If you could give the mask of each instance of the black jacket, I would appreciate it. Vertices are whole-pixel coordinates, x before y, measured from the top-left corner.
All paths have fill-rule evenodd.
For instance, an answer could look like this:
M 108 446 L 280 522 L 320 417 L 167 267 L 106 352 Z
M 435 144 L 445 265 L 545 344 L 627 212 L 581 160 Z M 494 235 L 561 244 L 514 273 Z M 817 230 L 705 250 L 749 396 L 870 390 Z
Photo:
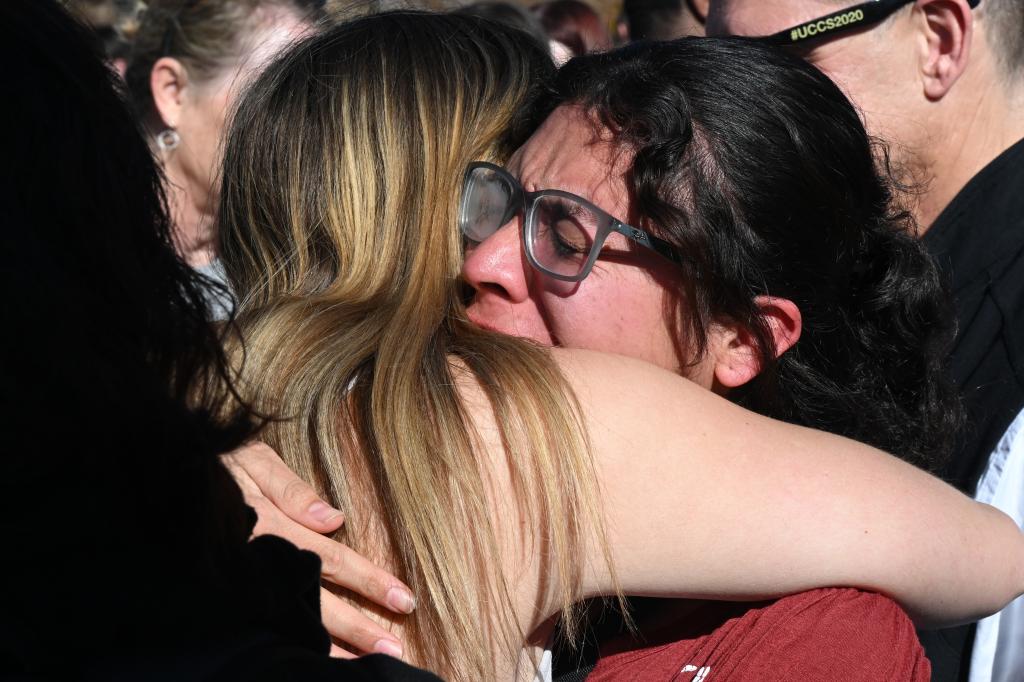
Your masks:
M 924 242 L 952 282 L 958 326 L 950 373 L 963 397 L 967 420 L 951 459 L 940 475 L 971 496 L 993 449 L 1024 404 L 1024 140 L 1019 141 L 978 173 L 945 209 L 924 237 Z M 933 665 L 934 682 L 965 681 L 969 667 L 973 626 L 919 634 Z

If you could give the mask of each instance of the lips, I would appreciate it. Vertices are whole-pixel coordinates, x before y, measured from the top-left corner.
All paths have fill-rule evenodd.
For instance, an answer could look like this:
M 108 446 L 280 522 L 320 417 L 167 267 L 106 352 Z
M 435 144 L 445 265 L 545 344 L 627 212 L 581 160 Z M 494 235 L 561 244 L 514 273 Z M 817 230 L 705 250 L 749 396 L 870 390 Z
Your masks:
M 526 339 L 543 346 L 555 346 L 560 345 L 544 327 L 533 327 L 521 324 L 522 320 L 517 318 L 513 311 L 507 310 L 498 315 L 489 315 L 480 313 L 481 308 L 488 309 L 492 306 L 483 306 L 475 302 L 467 311 L 467 316 L 470 322 L 485 330 L 503 335 Z
M 480 318 L 478 314 L 471 308 L 467 310 L 467 316 L 470 322 L 471 322 L 477 326 L 489 331 L 507 335 L 515 335 L 509 333 L 509 332 L 499 328 L 495 325 Z

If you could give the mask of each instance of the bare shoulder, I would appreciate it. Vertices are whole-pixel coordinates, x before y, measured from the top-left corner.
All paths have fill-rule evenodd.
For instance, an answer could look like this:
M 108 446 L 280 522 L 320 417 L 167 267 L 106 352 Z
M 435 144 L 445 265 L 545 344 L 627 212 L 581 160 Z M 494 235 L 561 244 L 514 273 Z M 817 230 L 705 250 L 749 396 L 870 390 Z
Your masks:
M 576 379 L 585 383 L 610 379 L 622 379 L 658 381 L 666 381 L 672 383 L 687 381 L 675 374 L 650 363 L 631 357 L 592 350 L 561 348 L 552 348 L 550 352 L 555 361 L 567 377 Z
M 606 430 L 610 424 L 619 424 L 621 429 L 633 423 L 629 433 L 630 438 L 654 439 L 682 436 L 692 445 L 695 429 L 704 434 L 739 428 L 748 433 L 774 428 L 775 422 L 740 407 L 685 378 L 652 364 L 632 358 L 599 352 L 570 349 L 554 349 L 553 357 L 579 399 L 592 430 Z M 688 422 L 688 428 L 680 429 L 681 422 Z

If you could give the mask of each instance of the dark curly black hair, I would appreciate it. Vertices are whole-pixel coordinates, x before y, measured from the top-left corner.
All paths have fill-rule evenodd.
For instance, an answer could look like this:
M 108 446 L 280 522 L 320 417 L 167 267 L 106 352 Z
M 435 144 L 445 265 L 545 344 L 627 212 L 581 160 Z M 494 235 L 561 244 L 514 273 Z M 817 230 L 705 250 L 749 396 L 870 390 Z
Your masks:
M 555 103 L 582 104 L 636 155 L 627 179 L 635 212 L 646 225 L 685 254 L 686 286 L 681 293 L 684 329 L 698 358 L 705 350 L 709 324 L 719 319 L 738 323 L 754 335 L 762 357 L 762 373 L 731 396 L 738 403 L 768 416 L 837 433 L 880 447 L 918 465 L 933 469 L 948 453 L 961 415 L 956 397 L 945 377 L 944 364 L 954 332 L 948 297 L 935 265 L 915 237 L 912 217 L 895 203 L 883 148 L 870 141 L 853 106 L 828 78 L 801 60 L 776 49 L 743 39 L 685 39 L 664 43 L 636 43 L 612 52 L 573 59 L 558 74 Z M 776 361 L 772 336 L 755 300 L 761 294 L 791 299 L 802 311 L 802 337 Z

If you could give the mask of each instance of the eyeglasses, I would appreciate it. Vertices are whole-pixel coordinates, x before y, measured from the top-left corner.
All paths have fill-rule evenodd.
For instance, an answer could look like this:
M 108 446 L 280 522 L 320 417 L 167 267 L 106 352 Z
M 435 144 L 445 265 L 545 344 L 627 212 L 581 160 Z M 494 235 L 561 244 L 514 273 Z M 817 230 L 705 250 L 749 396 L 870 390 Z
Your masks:
M 678 264 L 682 259 L 673 246 L 641 229 L 630 226 L 615 218 L 585 199 L 569 192 L 553 189 L 526 192 L 516 178 L 502 168 L 486 162 L 474 162 L 469 165 L 464 176 L 458 219 L 460 231 L 470 240 L 479 243 L 493 235 L 523 210 L 523 241 L 528 260 L 534 268 L 555 279 L 571 282 L 581 281 L 589 274 L 609 235 L 618 234 Z
M 792 45 L 814 40 L 833 37 L 858 29 L 878 24 L 903 6 L 910 4 L 914 0 L 874 0 L 837 11 L 822 17 L 811 20 L 771 35 L 760 37 L 756 39 L 775 45 Z M 973 9 L 979 4 L 980 0 L 969 0 L 968 4 Z

